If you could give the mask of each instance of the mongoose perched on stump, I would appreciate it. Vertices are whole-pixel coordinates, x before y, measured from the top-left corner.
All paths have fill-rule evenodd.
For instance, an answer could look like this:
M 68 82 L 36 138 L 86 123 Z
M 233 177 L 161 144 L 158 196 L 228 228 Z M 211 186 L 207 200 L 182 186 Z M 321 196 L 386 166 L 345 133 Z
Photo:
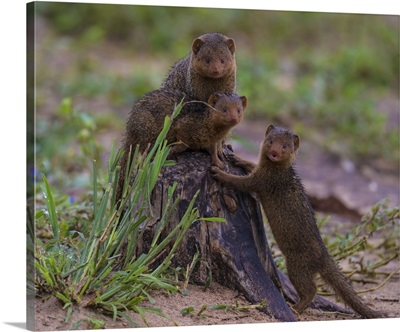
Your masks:
M 165 88 L 182 91 L 191 99 L 207 101 L 211 94 L 218 91 L 232 93 L 236 92 L 236 73 L 235 44 L 234 40 L 220 33 L 207 33 L 195 39 L 192 44 L 192 49 L 190 54 L 176 63 L 170 71 L 163 84 L 163 88 Z
M 205 150 L 210 153 L 212 164 L 222 168 L 224 164 L 218 157 L 222 140 L 226 137 L 231 129 L 240 122 L 247 104 L 247 97 L 226 93 L 214 93 L 210 96 L 207 103 L 195 101 L 186 102 L 185 93 L 165 89 L 161 89 L 147 93 L 134 104 L 127 122 L 125 135 L 122 148 L 124 152 L 120 162 L 121 169 L 116 198 L 118 202 L 121 198 L 124 179 L 127 166 L 129 151 L 139 145 L 139 151 L 144 152 L 147 147 L 155 142 L 164 125 L 165 116 L 171 116 L 179 103 L 183 100 L 183 105 L 179 115 L 174 118 L 166 138 L 169 143 L 177 143 L 171 147 L 170 156 L 173 156 L 188 149 L 197 150 Z

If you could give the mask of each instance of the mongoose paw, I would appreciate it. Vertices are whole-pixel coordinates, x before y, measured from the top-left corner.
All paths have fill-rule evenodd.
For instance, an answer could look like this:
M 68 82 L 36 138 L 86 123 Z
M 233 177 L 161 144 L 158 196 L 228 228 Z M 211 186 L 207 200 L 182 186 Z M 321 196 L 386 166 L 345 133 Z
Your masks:
M 293 307 L 296 305 L 289 305 L 289 306 L 291 310 L 295 316 L 299 316 L 301 314 Z
M 217 153 L 219 158 L 221 159 L 226 158 L 234 153 L 234 151 L 231 145 L 229 144 L 225 145 L 224 144 L 224 148 L 220 148 Z
M 214 178 L 218 180 L 222 177 L 221 176 L 222 171 L 216 166 L 211 166 L 211 171 Z
M 221 148 L 220 147 L 217 151 L 217 154 L 218 158 L 222 159 L 223 158 L 225 157 L 225 153 L 223 149 Z
M 242 163 L 240 158 L 238 157 L 233 153 L 228 155 L 227 156 L 228 161 L 232 162 L 235 165 L 240 167 Z
M 212 163 L 212 165 L 217 167 L 221 169 L 224 169 L 225 167 L 225 163 L 218 159 L 217 160 L 213 160 Z

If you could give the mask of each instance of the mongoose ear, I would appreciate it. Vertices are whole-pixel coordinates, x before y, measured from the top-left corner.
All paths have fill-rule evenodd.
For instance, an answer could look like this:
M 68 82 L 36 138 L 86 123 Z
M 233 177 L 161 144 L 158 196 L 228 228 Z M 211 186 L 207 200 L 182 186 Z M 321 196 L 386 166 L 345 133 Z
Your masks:
M 297 151 L 299 147 L 300 143 L 300 139 L 298 135 L 293 135 L 294 146 L 294 150 Z
M 218 100 L 222 95 L 221 93 L 214 93 L 209 97 L 208 102 L 208 104 L 212 106 L 216 106 L 214 105 L 216 104 Z
M 246 107 L 247 105 L 247 98 L 245 96 L 241 96 L 240 98 L 242 102 L 243 111 Z
M 193 41 L 192 46 L 192 50 L 195 55 L 199 52 L 200 48 L 205 44 L 205 42 L 199 38 L 197 38 Z
M 235 51 L 235 43 L 233 39 L 230 38 L 226 40 L 225 43 L 228 47 L 231 53 L 233 54 Z
M 266 131 L 265 136 L 267 136 L 271 131 L 275 129 L 276 128 L 272 125 L 269 125 Z

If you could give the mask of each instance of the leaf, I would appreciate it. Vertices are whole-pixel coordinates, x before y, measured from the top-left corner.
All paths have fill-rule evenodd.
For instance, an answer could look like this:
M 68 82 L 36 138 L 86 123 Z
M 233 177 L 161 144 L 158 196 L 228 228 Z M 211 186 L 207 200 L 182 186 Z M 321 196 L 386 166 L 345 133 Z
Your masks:
M 48 213 L 51 226 L 53 231 L 53 236 L 59 244 L 60 240 L 60 232 L 57 217 L 55 202 L 51 191 L 49 183 L 45 175 L 42 172 L 42 177 L 45 185 L 44 189 L 42 186 L 42 189 L 46 203 L 46 205 Z
M 199 311 L 196 315 L 196 316 L 200 316 L 207 308 L 207 305 L 203 305 Z
M 65 303 L 63 304 L 70 304 L 71 302 L 71 300 L 66 298 L 64 295 L 59 292 L 56 292 L 54 295 L 63 302 Z
M 64 98 L 61 102 L 61 104 L 59 110 L 60 114 L 64 116 L 70 116 L 72 113 L 72 102 L 71 98 Z
M 166 160 L 164 163 L 164 167 L 171 167 L 176 165 L 176 161 L 172 160 Z
M 151 297 L 143 288 L 142 291 L 146 296 L 148 299 L 150 303 L 154 305 L 156 302 L 153 297 Z
M 129 321 L 130 324 L 135 328 L 139 327 L 138 326 L 138 325 L 135 321 L 134 322 L 130 316 L 123 313 L 119 312 L 118 316 L 119 314 L 119 316 L 124 318 Z
M 82 319 L 80 320 L 79 320 L 73 324 L 73 327 L 72 325 L 71 330 L 76 330 L 82 323 L 83 322 L 86 320 Z
M 225 310 L 229 308 L 229 305 L 223 304 L 219 304 L 221 305 L 215 305 L 207 307 L 212 310 Z
M 185 308 L 181 310 L 181 314 L 184 316 L 189 314 L 193 312 L 194 310 L 194 308 L 192 307 L 189 307 Z
M 73 312 L 73 308 L 71 304 L 70 304 L 68 308 L 67 314 L 66 315 L 65 322 L 68 323 L 70 319 L 72 312 Z
M 38 220 L 45 215 L 44 211 L 43 210 L 39 210 L 35 212 L 35 219 Z
M 91 325 L 92 329 L 100 329 L 104 327 L 105 323 L 105 322 L 99 319 L 93 318 L 88 321 L 92 324 Z
M 112 303 L 110 304 L 113 310 L 113 320 L 116 321 L 117 316 L 118 312 L 117 307 L 113 304 Z
M 198 219 L 201 220 L 208 222 L 226 222 L 226 219 L 225 218 L 217 217 L 202 217 Z

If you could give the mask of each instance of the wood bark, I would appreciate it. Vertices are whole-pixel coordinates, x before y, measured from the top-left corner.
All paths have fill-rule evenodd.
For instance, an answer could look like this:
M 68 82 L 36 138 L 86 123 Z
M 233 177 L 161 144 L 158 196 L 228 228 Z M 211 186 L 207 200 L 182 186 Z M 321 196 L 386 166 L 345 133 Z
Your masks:
M 179 183 L 174 195 L 179 195 L 180 202 L 165 232 L 169 231 L 177 225 L 183 215 L 196 192 L 200 190 L 195 206 L 198 210 L 200 217 L 221 217 L 227 220 L 223 223 L 218 222 L 196 221 L 190 227 L 174 257 L 173 262 L 175 266 L 185 267 L 190 264 L 196 251 L 200 253 L 201 260 L 196 266 L 191 276 L 191 281 L 198 284 L 206 284 L 211 272 L 213 280 L 227 287 L 241 292 L 249 302 L 256 304 L 266 300 L 266 306 L 260 310 L 280 321 L 288 322 L 297 320 L 287 303 L 297 302 L 297 295 L 287 276 L 277 268 L 272 257 L 266 236 L 262 213 L 256 197 L 251 194 L 237 191 L 215 180 L 210 171 L 210 156 L 202 152 L 185 152 L 177 156 L 177 165 L 163 169 L 152 196 L 152 204 L 156 216 L 161 213 L 167 197 L 167 188 L 174 182 Z M 313 301 L 312 307 L 329 311 L 350 312 L 317 295 Z M 148 224 L 138 251 L 146 251 L 150 243 L 157 221 L 157 217 L 152 224 Z M 238 174 L 243 174 L 243 170 L 224 160 L 226 164 L 226 169 L 229 173 Z M 230 153 L 226 148 L 225 153 Z

